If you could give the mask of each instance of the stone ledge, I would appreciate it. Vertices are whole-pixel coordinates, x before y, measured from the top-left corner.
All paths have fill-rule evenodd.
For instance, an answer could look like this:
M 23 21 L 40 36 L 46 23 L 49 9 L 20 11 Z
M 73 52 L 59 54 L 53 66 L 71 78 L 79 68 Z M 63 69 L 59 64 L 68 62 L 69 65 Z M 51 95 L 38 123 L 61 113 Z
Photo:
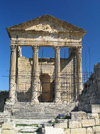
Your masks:
M 86 112 L 80 111 L 76 112 L 71 112 L 71 118 L 72 120 L 76 120 L 87 119 L 87 115 Z
M 81 128 L 81 121 L 77 121 L 69 120 L 69 128 Z
M 82 120 L 82 127 L 89 127 L 92 126 L 90 127 L 95 126 L 95 120 L 93 119 L 85 119 L 87 120 Z
M 92 114 L 93 113 L 100 113 L 100 105 L 98 104 L 93 104 L 95 105 L 91 105 Z
M 67 123 L 57 123 L 53 126 L 56 128 L 68 128 Z
M 78 128 L 76 129 L 71 129 L 71 134 L 86 134 L 86 128 Z

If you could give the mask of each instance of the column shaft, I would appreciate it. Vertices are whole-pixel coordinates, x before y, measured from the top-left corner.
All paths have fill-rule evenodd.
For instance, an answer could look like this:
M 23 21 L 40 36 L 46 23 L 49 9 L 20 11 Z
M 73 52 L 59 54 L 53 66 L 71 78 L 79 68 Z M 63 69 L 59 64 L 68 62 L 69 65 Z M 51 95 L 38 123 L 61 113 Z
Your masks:
M 57 103 L 61 103 L 61 97 L 60 84 L 60 47 L 56 46 L 58 47 L 55 47 L 55 102 Z
M 12 45 L 11 46 L 11 55 L 10 68 L 10 75 L 9 82 L 10 80 L 9 85 L 9 98 L 11 103 L 15 103 L 16 99 L 16 46 Z
M 80 95 L 83 89 L 82 75 L 82 48 L 77 48 L 77 97 Z
M 39 103 L 38 98 L 38 84 L 39 76 L 38 63 L 38 51 L 39 47 L 35 46 L 34 48 L 33 46 L 33 62 L 32 75 L 32 98 L 31 102 L 34 104 L 35 103 Z

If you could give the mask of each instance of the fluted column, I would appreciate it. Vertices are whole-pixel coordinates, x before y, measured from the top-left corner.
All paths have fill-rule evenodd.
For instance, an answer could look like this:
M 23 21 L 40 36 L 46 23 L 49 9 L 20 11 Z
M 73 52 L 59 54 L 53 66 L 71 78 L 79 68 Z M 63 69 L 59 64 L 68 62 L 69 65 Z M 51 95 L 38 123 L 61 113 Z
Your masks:
M 16 99 L 16 46 L 14 45 L 9 46 L 11 47 L 11 54 L 10 67 L 10 72 L 9 85 L 9 100 L 11 103 L 15 103 Z
M 38 51 L 39 47 L 35 46 L 34 48 L 33 46 L 33 61 L 32 74 L 32 97 L 31 101 L 33 104 L 38 103 L 39 103 L 38 98 L 38 84 L 39 76 L 38 63 Z
M 77 58 L 77 97 L 80 95 L 83 89 L 82 76 L 82 48 L 77 48 L 76 54 Z
M 60 47 L 56 46 L 55 48 L 54 46 L 55 52 L 55 102 L 57 103 L 61 103 L 61 95 L 60 82 Z

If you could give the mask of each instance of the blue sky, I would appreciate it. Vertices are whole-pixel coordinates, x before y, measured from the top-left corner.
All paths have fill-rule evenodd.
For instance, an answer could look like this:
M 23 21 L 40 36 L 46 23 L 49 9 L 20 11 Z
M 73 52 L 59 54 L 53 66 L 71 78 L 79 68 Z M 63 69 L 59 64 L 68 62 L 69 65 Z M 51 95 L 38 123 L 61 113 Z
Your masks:
M 93 67 L 95 63 L 96 65 L 100 60 L 100 10 L 100 0 L 16 0 L 0 0 L 0 90 L 8 90 L 9 88 L 9 78 L 10 56 L 10 50 L 9 43 L 10 45 L 10 40 L 7 33 L 6 28 L 7 27 L 15 25 L 26 21 L 37 17 L 45 14 L 49 14 L 71 23 L 77 26 L 84 28 L 87 32 L 83 40 L 83 71 L 86 71 L 86 67 L 88 72 L 89 71 L 93 71 Z M 32 56 L 32 52 L 31 48 L 27 49 L 23 49 L 23 55 L 27 55 L 25 56 L 30 57 Z M 54 54 L 52 48 L 50 50 L 48 54 L 46 50 L 44 47 L 44 52 L 43 56 L 46 57 L 50 57 L 54 56 Z M 61 57 L 64 57 L 64 49 L 62 49 L 61 52 Z M 90 70 L 89 67 L 89 47 L 90 49 Z M 42 48 L 41 50 L 40 48 L 39 55 L 41 57 Z M 65 57 L 67 57 L 67 50 L 65 50 L 66 52 Z

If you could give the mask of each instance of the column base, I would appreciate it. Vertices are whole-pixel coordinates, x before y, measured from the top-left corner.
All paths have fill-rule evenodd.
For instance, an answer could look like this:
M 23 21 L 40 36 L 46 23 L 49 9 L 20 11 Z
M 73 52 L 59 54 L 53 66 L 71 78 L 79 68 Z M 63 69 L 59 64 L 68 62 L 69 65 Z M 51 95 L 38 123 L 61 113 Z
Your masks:
M 13 100 L 9 100 L 5 102 L 7 103 L 6 104 L 14 105 L 15 103 L 15 101 Z
M 35 99 L 31 101 L 31 104 L 39 104 L 39 100 Z
M 63 104 L 62 103 L 61 99 L 56 98 L 55 101 L 55 103 L 59 104 Z

